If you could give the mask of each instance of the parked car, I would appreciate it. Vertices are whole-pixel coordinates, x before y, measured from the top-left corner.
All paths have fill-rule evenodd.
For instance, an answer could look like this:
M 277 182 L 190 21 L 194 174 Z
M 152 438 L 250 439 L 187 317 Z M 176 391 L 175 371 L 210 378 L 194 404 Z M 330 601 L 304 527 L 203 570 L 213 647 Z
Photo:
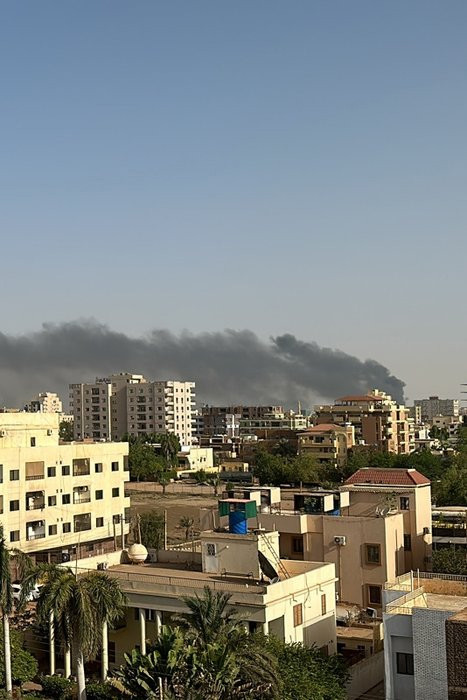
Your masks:
M 36 585 L 29 594 L 26 602 L 31 602 L 35 601 L 39 598 L 40 592 L 42 585 Z M 19 601 L 21 594 L 22 586 L 18 583 L 12 584 L 13 593 L 13 597 L 15 601 Z

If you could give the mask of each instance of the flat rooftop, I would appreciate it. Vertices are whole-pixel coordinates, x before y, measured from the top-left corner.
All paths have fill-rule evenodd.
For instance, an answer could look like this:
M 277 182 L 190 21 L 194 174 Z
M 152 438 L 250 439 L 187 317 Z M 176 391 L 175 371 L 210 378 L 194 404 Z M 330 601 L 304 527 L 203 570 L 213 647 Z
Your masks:
M 371 629 L 360 627 L 348 627 L 336 626 L 336 634 L 338 638 L 355 639 L 360 639 L 368 641 L 373 642 L 374 638 L 374 633 L 373 629 Z
M 215 589 L 243 593 L 247 592 L 264 594 L 270 586 L 275 585 L 266 580 L 255 579 L 251 576 L 231 574 L 225 575 L 202 572 L 200 565 L 169 563 L 146 563 L 141 565 L 129 564 L 119 564 L 108 568 L 107 573 L 111 576 L 130 583 L 144 583 L 154 586 L 184 586 L 188 588 L 203 588 L 207 585 Z M 285 560 L 281 560 L 281 566 L 276 568 L 280 581 L 321 568 L 327 563 Z
M 452 611 L 463 611 L 467 606 L 467 598 L 463 596 L 448 595 L 440 594 L 426 593 L 427 603 L 427 608 L 434 609 Z

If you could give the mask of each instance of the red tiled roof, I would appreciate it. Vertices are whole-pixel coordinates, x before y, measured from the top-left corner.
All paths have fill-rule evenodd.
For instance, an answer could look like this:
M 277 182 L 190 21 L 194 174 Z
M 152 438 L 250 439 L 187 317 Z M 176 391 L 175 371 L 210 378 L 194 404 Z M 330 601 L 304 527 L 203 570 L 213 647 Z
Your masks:
M 341 397 L 336 401 L 350 401 L 363 402 L 382 401 L 384 397 L 372 395 L 351 395 L 347 396 Z
M 361 468 L 345 481 L 346 484 L 356 484 L 361 485 L 370 484 L 377 485 L 410 486 L 427 484 L 431 483 L 429 479 L 414 469 L 405 469 L 373 468 Z
M 344 430 L 344 428 L 335 424 L 325 423 L 321 424 L 318 424 L 307 429 L 306 432 L 328 432 L 336 430 Z

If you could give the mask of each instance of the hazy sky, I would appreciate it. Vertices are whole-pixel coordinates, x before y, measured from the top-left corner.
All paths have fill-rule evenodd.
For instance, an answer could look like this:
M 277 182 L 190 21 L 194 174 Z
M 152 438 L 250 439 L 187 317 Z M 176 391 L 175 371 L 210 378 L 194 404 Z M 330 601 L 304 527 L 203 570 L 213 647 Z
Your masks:
M 92 317 L 126 333 L 139 335 L 155 327 L 196 332 L 248 328 L 264 339 L 286 333 L 358 356 L 375 358 L 406 383 L 409 398 L 434 393 L 457 396 L 460 381 L 467 381 L 467 331 L 463 307 L 467 260 L 467 2 L 463 1 L 256 0 L 212 1 L 105 0 L 0 2 L 0 281 L 1 330 L 10 335 L 39 329 L 42 323 Z

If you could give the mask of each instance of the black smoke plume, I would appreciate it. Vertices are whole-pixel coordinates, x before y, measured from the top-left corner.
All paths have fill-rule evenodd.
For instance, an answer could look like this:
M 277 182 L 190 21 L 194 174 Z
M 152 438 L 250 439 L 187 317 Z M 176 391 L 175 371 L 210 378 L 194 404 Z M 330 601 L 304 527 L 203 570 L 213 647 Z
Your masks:
M 92 321 L 44 325 L 40 331 L 20 336 L 0 335 L 0 405 L 19 407 L 39 391 L 56 391 L 67 401 L 69 383 L 93 381 L 95 377 L 122 371 L 142 373 L 149 379 L 183 379 L 196 381 L 198 403 L 226 404 L 233 403 L 257 404 L 272 403 L 295 408 L 299 399 L 304 407 L 311 408 L 314 403 L 352 393 L 363 393 L 372 388 L 384 390 L 399 401 L 403 400 L 404 382 L 392 375 L 386 367 L 373 360 L 362 361 L 341 351 L 320 347 L 314 342 L 304 342 L 289 334 L 280 335 L 265 342 L 250 331 L 223 330 L 219 332 L 194 334 L 186 332 L 177 335 L 165 330 L 154 330 L 144 337 L 134 338 Z

